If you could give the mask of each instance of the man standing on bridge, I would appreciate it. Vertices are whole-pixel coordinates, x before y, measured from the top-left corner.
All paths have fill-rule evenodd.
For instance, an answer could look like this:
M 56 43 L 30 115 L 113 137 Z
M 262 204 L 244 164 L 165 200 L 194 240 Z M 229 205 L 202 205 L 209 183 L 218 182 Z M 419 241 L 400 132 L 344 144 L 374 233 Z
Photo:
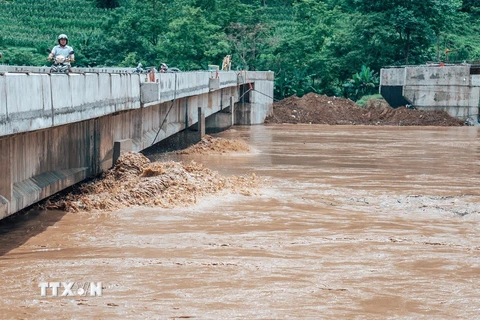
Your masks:
M 72 47 L 67 45 L 68 43 L 68 38 L 66 34 L 60 34 L 58 37 L 58 45 L 55 46 L 50 53 L 47 59 L 52 61 L 54 57 L 60 55 L 64 56 L 66 59 L 66 63 L 69 67 L 69 71 L 71 71 L 71 67 L 70 63 L 75 61 L 74 60 L 74 51 Z

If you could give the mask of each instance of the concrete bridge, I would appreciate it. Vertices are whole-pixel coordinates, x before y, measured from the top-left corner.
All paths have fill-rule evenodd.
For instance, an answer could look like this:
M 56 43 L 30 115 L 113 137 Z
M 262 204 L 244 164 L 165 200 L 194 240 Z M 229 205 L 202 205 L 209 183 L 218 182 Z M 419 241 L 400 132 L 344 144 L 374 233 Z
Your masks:
M 179 132 L 191 132 L 199 140 L 206 130 L 220 131 L 234 124 L 241 125 L 261 124 L 271 109 L 273 98 L 273 72 L 193 72 L 137 74 L 131 69 L 76 69 L 69 75 L 48 74 L 43 68 L 11 67 L 0 67 L 0 220 L 70 186 L 110 168 L 121 153 L 128 150 L 141 151 Z
M 401 106 L 410 105 L 422 110 L 443 110 L 449 113 L 453 117 L 467 121 L 473 124 L 478 124 L 480 88 L 480 66 L 467 64 L 456 65 L 430 64 L 431 65 L 417 66 L 396 67 L 381 69 L 380 82 L 380 93 L 391 106 L 395 108 Z

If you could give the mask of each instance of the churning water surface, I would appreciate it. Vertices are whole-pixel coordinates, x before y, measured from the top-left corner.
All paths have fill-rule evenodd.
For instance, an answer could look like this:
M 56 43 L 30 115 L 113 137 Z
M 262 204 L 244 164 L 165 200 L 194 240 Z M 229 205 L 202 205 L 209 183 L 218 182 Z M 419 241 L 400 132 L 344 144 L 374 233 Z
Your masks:
M 183 318 L 214 319 L 376 319 L 397 318 L 474 319 L 480 315 L 480 152 L 479 128 L 475 127 L 389 127 L 301 125 L 262 125 L 234 128 L 215 136 L 231 139 L 243 139 L 251 146 L 252 152 L 198 155 L 157 155 L 157 159 L 194 160 L 225 176 L 255 173 L 259 180 L 259 191 L 253 195 L 222 193 L 200 198 L 192 206 L 169 209 L 138 207 L 116 211 L 68 213 L 57 211 L 36 211 L 0 225 L 0 274 L 2 319 L 37 318 L 166 319 Z M 42 298 L 39 283 L 56 282 L 103 282 L 102 296 L 81 295 L 52 297 L 51 288 Z

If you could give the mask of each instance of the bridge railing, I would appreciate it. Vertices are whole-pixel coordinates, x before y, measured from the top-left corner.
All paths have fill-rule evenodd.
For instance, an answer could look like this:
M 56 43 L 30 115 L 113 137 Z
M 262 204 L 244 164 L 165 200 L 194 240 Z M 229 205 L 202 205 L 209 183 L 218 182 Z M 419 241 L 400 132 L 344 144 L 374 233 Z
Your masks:
M 50 66 L 35 67 L 33 66 L 20 66 L 0 65 L 0 73 L 7 73 L 5 72 L 14 73 L 50 73 Z M 111 67 L 89 68 L 82 68 L 72 67 L 72 73 L 135 73 L 136 68 L 127 68 Z
M 2 66 L 3 72 L 0 67 L 0 136 L 43 129 L 54 126 L 90 119 L 125 110 L 138 108 L 185 97 L 203 94 L 210 91 L 238 85 L 238 72 L 216 72 L 204 71 L 169 73 L 158 73 L 151 74 L 137 73 L 131 68 L 74 68 L 69 75 L 59 74 L 50 74 L 48 68 L 30 67 Z
M 200 95 L 213 91 L 230 87 L 235 91 L 238 85 L 256 81 L 258 86 L 264 81 L 270 84 L 273 80 L 273 73 L 269 72 L 200 71 L 169 73 L 136 73 L 134 68 L 74 68 L 70 74 L 49 74 L 49 68 L 43 67 L 0 66 L 0 136 L 38 130 L 99 117 L 121 111 L 144 107 L 190 96 Z
M 8 72 L 0 75 L 0 136 L 42 129 L 97 117 L 111 113 L 140 107 L 140 76 L 136 74 L 89 73 L 64 75 L 54 74 Z

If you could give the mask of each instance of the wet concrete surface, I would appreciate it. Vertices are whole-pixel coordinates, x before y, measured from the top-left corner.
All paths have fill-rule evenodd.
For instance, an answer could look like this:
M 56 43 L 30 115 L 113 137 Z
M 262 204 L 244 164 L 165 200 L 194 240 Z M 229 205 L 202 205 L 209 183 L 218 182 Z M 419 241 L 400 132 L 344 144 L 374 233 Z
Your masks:
M 267 126 L 237 127 L 216 136 L 246 140 L 254 150 L 250 153 L 189 156 L 176 159 L 194 159 L 225 175 L 254 173 L 264 180 L 259 196 L 220 194 L 198 200 L 196 205 L 186 208 L 132 208 L 114 212 L 65 213 L 54 211 L 30 212 L 30 218 L 20 217 L 0 224 L 0 274 L 2 319 L 100 318 L 105 319 L 166 319 L 187 318 L 210 319 L 419 319 L 476 319 L 480 313 L 480 192 L 480 150 L 479 129 L 475 127 L 379 127 L 300 125 L 273 125 Z M 82 296 L 52 297 L 50 288 L 46 297 L 40 297 L 39 282 L 103 282 L 102 296 Z

